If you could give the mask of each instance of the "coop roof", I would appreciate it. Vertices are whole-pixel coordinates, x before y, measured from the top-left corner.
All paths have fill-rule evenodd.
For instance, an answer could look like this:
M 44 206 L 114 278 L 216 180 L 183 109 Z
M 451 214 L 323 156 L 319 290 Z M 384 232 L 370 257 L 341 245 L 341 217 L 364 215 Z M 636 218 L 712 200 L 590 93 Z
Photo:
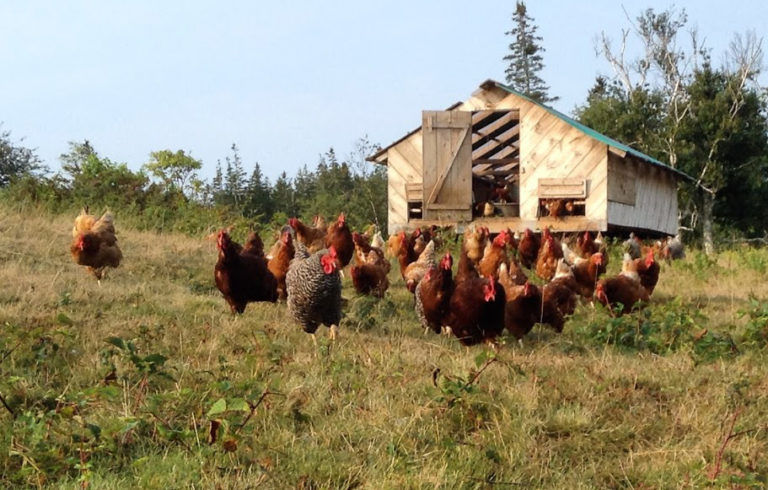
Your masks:
M 666 169 L 682 177 L 690 180 L 694 180 L 691 176 L 633 148 L 601 133 L 548 106 L 536 101 L 508 86 L 493 80 L 488 80 L 481 85 L 481 88 L 488 88 L 488 86 L 495 86 L 503 90 L 513 94 L 548 111 L 548 112 L 589 136 L 615 149 L 631 155 L 656 166 Z
M 480 88 L 487 90 L 496 87 L 523 99 L 542 108 L 558 118 L 589 136 L 607 145 L 620 153 L 631 155 L 641 160 L 653 165 L 667 170 L 683 178 L 690 180 L 695 180 L 685 173 L 658 160 L 592 129 L 564 114 L 548 106 L 534 100 L 508 86 L 490 79 L 481 84 Z M 384 163 L 384 157 L 388 149 L 396 145 L 421 130 L 420 126 L 405 135 L 401 138 L 367 158 L 368 161 L 379 163 Z M 460 106 L 462 103 L 455 103 L 446 110 L 452 110 Z

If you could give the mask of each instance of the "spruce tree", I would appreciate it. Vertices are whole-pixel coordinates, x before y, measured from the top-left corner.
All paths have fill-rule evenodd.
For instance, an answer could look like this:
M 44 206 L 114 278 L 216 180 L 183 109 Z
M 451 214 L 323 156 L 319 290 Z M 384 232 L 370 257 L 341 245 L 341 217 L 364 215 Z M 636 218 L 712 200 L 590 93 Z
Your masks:
M 270 219 L 274 208 L 271 196 L 271 191 L 268 177 L 264 176 L 258 163 L 255 163 L 253 171 L 247 187 L 247 193 L 248 195 L 245 207 L 245 214 L 250 217 L 260 217 L 266 221 Z
M 513 23 L 513 28 L 504 34 L 512 37 L 512 41 L 509 45 L 509 54 L 502 59 L 508 62 L 508 66 L 505 71 L 507 83 L 514 89 L 535 100 L 544 103 L 555 101 L 559 98 L 548 96 L 549 88 L 539 75 L 544 66 L 542 54 L 545 50 L 540 44 L 542 38 L 536 35 L 537 27 L 527 13 L 527 9 L 524 2 L 517 2 L 515 12 L 512 17 Z

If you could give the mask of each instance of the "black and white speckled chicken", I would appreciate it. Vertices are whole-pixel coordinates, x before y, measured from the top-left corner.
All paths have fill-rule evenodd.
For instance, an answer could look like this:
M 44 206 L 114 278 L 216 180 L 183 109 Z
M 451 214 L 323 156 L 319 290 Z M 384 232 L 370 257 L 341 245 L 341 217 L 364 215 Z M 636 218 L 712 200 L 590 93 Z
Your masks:
M 288 310 L 295 321 L 301 325 L 304 331 L 313 335 L 313 341 L 316 342 L 314 334 L 321 323 L 330 328 L 330 339 L 335 339 L 338 325 L 341 319 L 341 281 L 339 273 L 339 262 L 335 248 L 324 249 L 310 255 L 301 242 L 296 242 L 296 252 L 294 258 L 291 262 L 286 277 L 286 286 L 288 294 Z

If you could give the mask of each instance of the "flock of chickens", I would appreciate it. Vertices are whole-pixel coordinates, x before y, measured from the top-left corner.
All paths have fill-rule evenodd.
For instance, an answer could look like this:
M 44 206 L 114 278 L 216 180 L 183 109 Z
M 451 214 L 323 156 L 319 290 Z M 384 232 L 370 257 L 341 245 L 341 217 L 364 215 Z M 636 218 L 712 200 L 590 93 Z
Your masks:
M 657 283 L 660 269 L 656 257 L 679 258 L 683 247 L 677 240 L 646 247 L 633 235 L 625 244 L 625 254 L 621 274 L 603 279 L 608 259 L 601 235 L 579 234 L 574 242 L 559 241 L 547 228 L 537 234 L 528 229 L 520 236 L 505 229 L 492 239 L 487 228 L 471 225 L 464 233 L 455 276 L 451 252 L 447 252 L 438 259 L 435 248 L 441 245 L 435 227 L 392 235 L 386 244 L 380 234 L 351 232 L 342 213 L 329 226 L 317 215 L 310 226 L 292 217 L 268 252 L 258 234 L 253 231 L 242 246 L 234 241 L 225 228 L 216 235 L 218 257 L 214 270 L 216 285 L 234 313 L 243 313 L 248 303 L 286 301 L 290 315 L 307 333 L 314 334 L 320 325 L 330 326 L 330 336 L 334 339 L 342 315 L 341 276 L 345 267 L 355 260 L 349 271 L 355 290 L 361 294 L 383 297 L 389 286 L 390 262 L 386 255 L 396 257 L 405 286 L 413 294 L 416 313 L 425 329 L 454 335 L 464 346 L 485 343 L 495 346 L 496 338 L 506 330 L 519 340 L 537 323 L 547 324 L 560 333 L 567 317 L 573 313 L 580 298 L 598 301 L 609 307 L 614 314 L 626 314 L 638 303 L 647 302 Z M 115 234 L 113 216 L 108 212 L 98 219 L 85 208 L 75 220 L 71 253 L 75 262 L 86 267 L 100 281 L 107 267 L 118 267 L 122 258 Z M 546 283 L 540 286 L 530 281 L 524 269 L 528 269 Z

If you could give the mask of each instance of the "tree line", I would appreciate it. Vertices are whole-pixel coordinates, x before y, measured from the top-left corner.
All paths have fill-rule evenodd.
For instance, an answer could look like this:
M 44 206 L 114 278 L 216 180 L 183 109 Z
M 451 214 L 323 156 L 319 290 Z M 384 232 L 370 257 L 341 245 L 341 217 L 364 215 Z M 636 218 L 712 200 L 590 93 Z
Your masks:
M 108 208 L 120 213 L 122 221 L 129 221 L 140 229 L 172 230 L 190 233 L 205 232 L 216 226 L 240 225 L 257 229 L 278 227 L 294 216 L 308 219 L 317 214 L 330 218 L 345 210 L 352 227 L 362 228 L 372 223 L 384 228 L 386 221 L 386 168 L 365 162 L 365 157 L 379 149 L 365 138 L 359 139 L 350 155 L 340 159 L 332 147 L 321 156 L 313 169 L 304 164 L 293 178 L 282 172 L 274 182 L 264 175 L 258 162 L 247 169 L 235 144 L 230 147 L 230 154 L 216 164 L 215 176 L 207 182 L 198 175 L 203 163 L 183 151 L 162 150 L 150 153 L 148 161 L 138 171 L 131 170 L 126 163 L 116 162 L 98 153 L 89 141 L 69 142 L 69 151 L 60 156 L 61 172 L 51 172 L 42 166 L 34 151 L 11 139 L 10 131 L 0 132 L 0 197 L 8 203 L 24 206 L 30 204 L 45 207 L 54 212 L 72 212 L 85 204 L 95 211 Z

